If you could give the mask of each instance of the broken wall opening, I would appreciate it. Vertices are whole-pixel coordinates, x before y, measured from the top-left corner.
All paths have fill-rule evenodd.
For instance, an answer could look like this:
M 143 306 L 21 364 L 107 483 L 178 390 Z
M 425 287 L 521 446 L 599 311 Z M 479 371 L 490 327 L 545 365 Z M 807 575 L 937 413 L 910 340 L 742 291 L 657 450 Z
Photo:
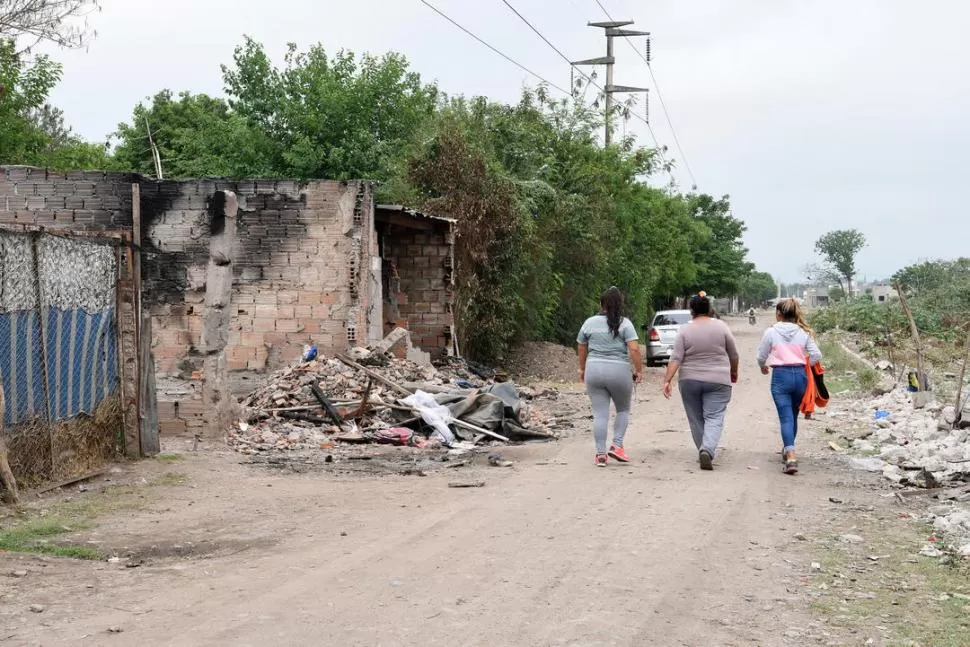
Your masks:
M 435 359 L 458 354 L 457 344 L 454 335 L 454 289 L 453 220 L 432 216 L 399 206 L 379 205 L 375 209 L 375 226 L 379 239 L 379 249 L 382 263 L 383 333 L 388 334 L 397 327 L 408 329 L 412 343 Z M 395 351 L 402 355 L 407 350 L 399 346 Z

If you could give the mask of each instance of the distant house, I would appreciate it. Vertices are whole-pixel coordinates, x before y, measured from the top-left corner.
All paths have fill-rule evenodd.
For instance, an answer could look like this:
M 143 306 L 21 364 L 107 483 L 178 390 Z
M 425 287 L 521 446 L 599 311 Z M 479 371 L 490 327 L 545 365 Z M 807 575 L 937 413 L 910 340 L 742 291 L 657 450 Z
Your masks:
M 893 287 L 889 285 L 882 284 L 880 285 L 873 285 L 871 289 L 871 294 L 874 302 L 886 302 L 892 299 L 898 298 L 898 295 Z
M 814 287 L 805 290 L 804 294 L 803 303 L 808 307 L 812 308 L 826 306 L 830 304 L 830 299 L 829 288 L 825 287 Z

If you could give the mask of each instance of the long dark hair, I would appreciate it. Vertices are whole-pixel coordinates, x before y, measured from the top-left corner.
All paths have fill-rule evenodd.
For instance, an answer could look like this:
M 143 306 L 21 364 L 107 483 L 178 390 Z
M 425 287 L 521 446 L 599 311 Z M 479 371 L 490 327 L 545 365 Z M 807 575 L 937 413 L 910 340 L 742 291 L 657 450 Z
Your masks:
M 695 317 L 702 316 L 710 316 L 712 311 L 711 302 L 704 292 L 701 292 L 691 298 L 689 302 L 689 307 L 693 316 Z
M 614 338 L 618 336 L 624 307 L 624 299 L 622 294 L 616 286 L 611 286 L 602 295 L 600 301 L 602 311 L 606 316 L 609 329 Z

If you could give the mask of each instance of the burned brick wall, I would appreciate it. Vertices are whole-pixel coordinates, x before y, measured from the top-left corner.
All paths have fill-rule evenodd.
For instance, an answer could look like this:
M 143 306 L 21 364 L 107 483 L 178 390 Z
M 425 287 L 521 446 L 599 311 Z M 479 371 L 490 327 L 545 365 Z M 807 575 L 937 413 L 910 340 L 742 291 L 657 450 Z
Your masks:
M 316 344 L 323 353 L 344 350 L 366 330 L 367 292 L 361 289 L 360 269 L 372 254 L 370 184 L 318 181 L 302 184 L 290 181 L 259 181 L 239 182 L 188 182 L 143 186 L 143 208 L 147 201 L 151 209 L 143 211 L 145 296 L 153 312 L 159 375 L 190 377 L 201 368 L 200 342 L 213 194 L 219 191 L 234 191 L 239 201 L 232 307 L 233 311 L 228 359 L 231 372 L 259 372 L 275 369 L 299 357 L 305 344 Z
M 322 354 L 342 351 L 353 345 L 377 341 L 382 320 L 379 253 L 374 228 L 372 185 L 367 182 L 259 180 L 237 181 L 218 180 L 159 181 L 133 174 L 98 172 L 56 173 L 29 167 L 0 167 L 0 222 L 81 231 L 132 228 L 132 184 L 139 184 L 141 229 L 142 303 L 152 316 L 152 345 L 161 392 L 159 406 L 163 431 L 168 408 L 180 409 L 171 419 L 180 420 L 188 415 L 187 428 L 196 426 L 193 404 L 202 370 L 203 350 L 201 340 L 210 234 L 219 195 L 230 190 L 238 198 L 237 232 L 227 361 L 238 391 L 245 391 L 260 381 L 261 374 L 299 358 L 305 344 L 316 344 Z M 165 403 L 166 389 L 178 394 Z
M 453 271 L 453 236 L 450 222 L 439 219 L 431 219 L 413 213 L 410 221 L 402 219 L 380 207 L 377 211 L 377 228 L 381 238 L 384 286 L 384 334 L 396 327 L 410 330 L 412 343 L 437 359 L 452 353 L 454 320 L 453 309 L 454 292 Z

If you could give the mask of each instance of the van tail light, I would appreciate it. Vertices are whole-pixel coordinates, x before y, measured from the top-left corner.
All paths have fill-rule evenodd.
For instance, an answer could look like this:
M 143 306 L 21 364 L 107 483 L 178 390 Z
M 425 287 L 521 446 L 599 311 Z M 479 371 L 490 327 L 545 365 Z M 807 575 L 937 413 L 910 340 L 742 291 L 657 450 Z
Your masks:
M 651 328 L 649 331 L 649 340 L 656 342 L 661 340 L 659 333 L 656 328 Z

